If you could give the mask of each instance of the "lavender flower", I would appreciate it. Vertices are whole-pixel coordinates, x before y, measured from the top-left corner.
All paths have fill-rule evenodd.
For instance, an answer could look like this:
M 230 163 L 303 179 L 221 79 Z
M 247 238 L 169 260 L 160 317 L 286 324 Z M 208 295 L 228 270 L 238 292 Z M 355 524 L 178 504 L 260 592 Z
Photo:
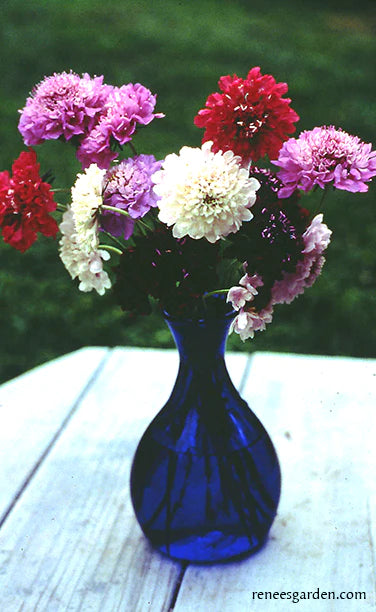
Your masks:
M 92 128 L 99 114 L 101 113 L 111 88 L 103 84 L 103 76 L 92 78 L 86 73 L 82 77 L 72 72 L 68 73 L 62 72 L 44 78 L 33 90 L 21 114 L 18 128 L 27 146 L 39 144 L 46 140 L 62 137 L 68 140 L 74 136 L 83 134 Z
M 157 205 L 158 197 L 153 190 L 153 184 L 150 176 L 160 169 L 161 162 L 156 161 L 153 155 L 140 155 L 123 161 L 106 172 L 103 183 L 104 187 L 104 204 L 124 210 L 131 216 L 127 217 L 119 213 L 104 213 L 101 218 L 101 228 L 115 236 L 123 236 L 127 240 L 133 232 L 134 220 L 141 218 L 153 207 Z
M 372 145 L 363 143 L 357 136 L 352 136 L 341 129 L 337 129 L 333 126 L 317 127 L 310 131 L 304 131 L 297 140 L 292 138 L 285 142 L 280 150 L 278 159 L 272 162 L 281 168 L 277 176 L 285 186 L 279 191 L 279 197 L 284 198 L 290 196 L 297 187 L 306 192 L 310 190 L 316 185 L 324 189 L 331 182 L 336 188 L 353 192 L 364 192 L 368 190 L 366 182 L 376 175 L 376 151 L 372 151 Z

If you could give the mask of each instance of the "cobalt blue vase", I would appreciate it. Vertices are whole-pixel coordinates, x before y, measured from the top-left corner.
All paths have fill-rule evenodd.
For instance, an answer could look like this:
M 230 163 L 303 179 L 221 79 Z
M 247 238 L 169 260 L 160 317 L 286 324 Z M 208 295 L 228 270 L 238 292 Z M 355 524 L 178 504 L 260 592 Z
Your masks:
M 180 365 L 174 388 L 168 401 L 146 430 L 135 453 L 131 474 L 131 496 L 136 516 L 145 535 L 156 549 L 171 558 L 196 563 L 208 563 L 221 562 L 252 554 L 263 545 L 276 514 L 280 493 L 280 469 L 275 449 L 265 429 L 232 384 L 225 364 L 224 355 L 227 336 L 234 312 L 223 316 L 181 320 L 167 316 L 166 321 L 173 335 L 180 357 Z

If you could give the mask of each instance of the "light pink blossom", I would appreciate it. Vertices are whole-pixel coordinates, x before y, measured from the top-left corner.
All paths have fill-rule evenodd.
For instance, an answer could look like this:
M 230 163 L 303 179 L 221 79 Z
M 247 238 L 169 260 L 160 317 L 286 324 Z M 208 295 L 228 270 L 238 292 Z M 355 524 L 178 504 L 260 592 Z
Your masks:
M 238 315 L 236 316 L 231 325 L 230 332 L 234 331 L 239 334 L 242 341 L 244 341 L 249 338 L 253 338 L 256 331 L 261 331 L 265 330 L 267 324 L 272 322 L 273 307 L 269 305 L 258 313 L 254 309 L 248 310 L 241 308 Z
M 318 214 L 313 220 L 303 235 L 304 247 L 302 252 L 304 256 L 302 260 L 298 262 L 295 271 L 290 273 L 283 273 L 283 278 L 274 282 L 271 292 L 272 298 L 272 304 L 283 303 L 290 303 L 307 288 L 311 287 L 321 272 L 323 266 L 325 261 L 323 254 L 329 243 L 332 232 L 323 222 L 323 214 Z
M 247 273 L 240 279 L 239 284 L 241 286 L 235 286 L 230 289 L 227 295 L 227 302 L 231 302 L 234 309 L 238 310 L 244 307 L 247 302 L 253 301 L 254 297 L 258 294 L 257 288 L 263 285 L 262 279 L 256 274 L 251 276 Z

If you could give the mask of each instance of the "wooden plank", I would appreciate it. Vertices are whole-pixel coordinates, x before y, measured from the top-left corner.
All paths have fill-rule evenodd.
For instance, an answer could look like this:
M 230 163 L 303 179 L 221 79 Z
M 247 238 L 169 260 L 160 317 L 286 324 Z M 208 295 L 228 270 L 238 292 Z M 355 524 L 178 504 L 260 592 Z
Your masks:
M 35 466 L 70 412 L 82 390 L 88 383 L 109 350 L 103 348 L 86 348 L 52 361 L 0 386 L 0 411 L 1 417 L 0 440 L 0 520 Z
M 131 462 L 136 445 L 146 426 L 168 398 L 176 375 L 178 360 L 176 352 L 121 348 L 113 350 L 100 374 L 81 401 L 78 409 L 31 481 L 0 531 L 0 610 L 39 610 L 55 612 L 66 610 L 97 610 L 101 612 L 117 610 L 154 611 L 167 610 L 180 576 L 180 564 L 168 560 L 151 550 L 134 518 L 129 496 L 129 478 Z M 229 369 L 239 384 L 248 358 L 245 355 L 228 356 Z
M 241 562 L 211 567 L 189 566 L 184 577 L 174 612 L 201 611 L 217 608 L 224 612 L 237 610 L 284 611 L 290 608 L 293 599 L 269 599 L 269 595 L 259 598 L 258 593 L 297 592 L 307 598 L 298 601 L 304 610 L 326 612 L 354 612 L 375 610 L 375 538 L 376 534 L 375 489 L 376 456 L 374 443 L 375 435 L 376 360 L 371 360 L 264 354 L 255 354 L 243 396 L 252 406 L 271 434 L 281 460 L 283 479 L 283 491 L 279 513 L 266 546 L 256 555 Z M 315 599 L 320 592 L 335 592 L 336 599 Z M 366 592 L 366 599 L 356 599 L 355 592 Z M 352 599 L 338 599 L 344 592 L 352 594 Z

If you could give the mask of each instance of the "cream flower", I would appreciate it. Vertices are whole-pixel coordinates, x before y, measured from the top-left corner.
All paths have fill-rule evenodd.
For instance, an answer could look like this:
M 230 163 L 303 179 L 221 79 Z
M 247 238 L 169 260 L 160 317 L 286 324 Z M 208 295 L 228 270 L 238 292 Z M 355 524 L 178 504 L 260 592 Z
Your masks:
M 77 244 L 89 253 L 97 241 L 98 226 L 97 213 L 103 202 L 103 198 L 102 194 L 103 188 L 103 178 L 106 171 L 101 169 L 95 164 L 91 164 L 83 174 L 78 174 L 77 179 L 71 191 L 72 197 L 72 202 L 71 207 L 73 212 L 75 231 Z
M 230 151 L 213 153 L 211 150 L 212 142 L 207 142 L 200 148 L 183 147 L 178 154 L 171 154 L 166 157 L 161 169 L 151 177 L 155 184 L 154 191 L 161 198 L 158 203 L 160 220 L 173 228 L 172 234 L 176 238 L 181 238 L 187 235 L 195 239 L 205 238 L 212 243 L 229 234 L 237 232 L 244 221 L 250 221 L 253 216 L 249 209 L 256 201 L 256 192 L 260 185 L 256 179 L 250 178 L 247 170 L 241 167 L 241 159 Z
M 62 221 L 59 227 L 62 234 L 59 244 L 60 246 L 60 257 L 64 265 L 73 279 L 77 277 L 80 280 L 79 289 L 85 293 L 94 289 L 102 296 L 111 286 L 111 282 L 107 273 L 103 269 L 103 261 L 109 260 L 110 256 L 108 252 L 98 248 L 98 241 L 97 236 L 89 249 L 87 247 L 83 248 L 78 242 L 73 211 L 71 207 L 64 213 Z

